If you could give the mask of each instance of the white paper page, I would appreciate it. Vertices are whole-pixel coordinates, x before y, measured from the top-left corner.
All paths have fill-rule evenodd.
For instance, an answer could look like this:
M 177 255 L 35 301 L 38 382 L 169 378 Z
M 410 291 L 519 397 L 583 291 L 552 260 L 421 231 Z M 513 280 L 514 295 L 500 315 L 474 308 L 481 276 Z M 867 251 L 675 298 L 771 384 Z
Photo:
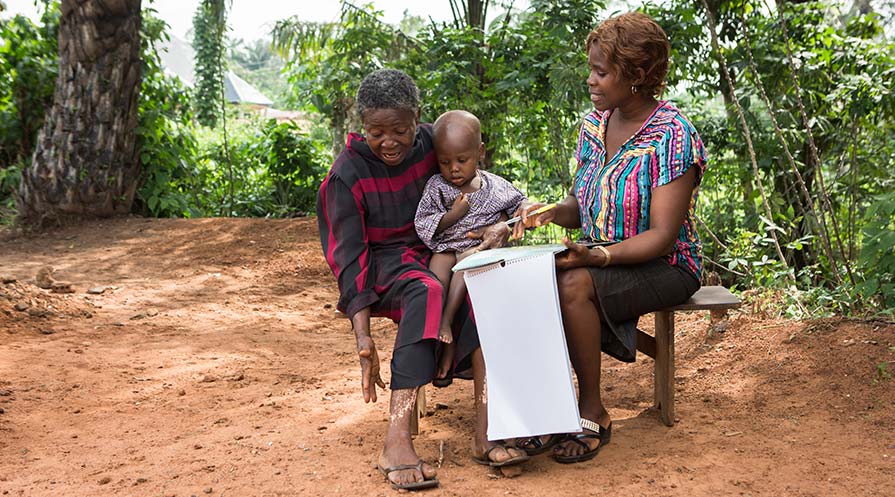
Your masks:
M 465 273 L 487 371 L 487 404 L 489 423 L 488 440 L 580 431 L 579 415 L 560 312 L 553 253 L 509 262 L 504 266 Z

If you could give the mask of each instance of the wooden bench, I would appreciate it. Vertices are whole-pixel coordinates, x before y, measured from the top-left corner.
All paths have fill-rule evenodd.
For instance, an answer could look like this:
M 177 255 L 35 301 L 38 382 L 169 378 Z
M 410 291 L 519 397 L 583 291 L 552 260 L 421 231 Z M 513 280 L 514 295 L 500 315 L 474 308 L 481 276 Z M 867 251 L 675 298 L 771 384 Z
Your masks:
M 683 304 L 654 313 L 655 325 L 654 337 L 638 329 L 637 350 L 654 359 L 654 403 L 660 411 L 660 419 L 666 426 L 673 426 L 674 422 L 675 369 L 674 360 L 674 346 L 675 312 L 681 311 L 718 310 L 727 310 L 739 307 L 741 303 L 740 299 L 722 286 L 703 286 L 688 301 Z M 416 435 L 419 431 L 419 418 L 426 415 L 425 385 L 418 389 L 417 403 L 411 416 L 411 434 Z
M 674 413 L 675 380 L 674 347 L 675 320 L 674 315 L 676 311 L 725 310 L 739 307 L 741 303 L 738 297 L 722 286 L 707 286 L 700 288 L 688 301 L 683 304 L 654 313 L 655 325 L 654 337 L 638 330 L 637 343 L 637 350 L 654 359 L 654 403 L 660 411 L 660 420 L 667 426 L 673 426 L 675 418 Z

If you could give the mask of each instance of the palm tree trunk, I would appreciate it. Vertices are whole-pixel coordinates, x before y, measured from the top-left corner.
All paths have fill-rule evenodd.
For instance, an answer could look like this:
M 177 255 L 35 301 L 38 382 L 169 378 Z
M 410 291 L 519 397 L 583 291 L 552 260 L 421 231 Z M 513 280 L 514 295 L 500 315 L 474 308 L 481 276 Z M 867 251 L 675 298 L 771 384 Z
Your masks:
M 138 121 L 138 97 L 141 79 L 140 37 L 141 15 L 141 0 L 62 0 L 59 32 L 59 67 L 53 102 L 38 137 L 31 165 L 24 171 L 17 199 L 20 222 L 27 225 L 38 225 L 68 217 L 105 216 L 129 213 L 138 182 L 140 169 L 135 131 Z

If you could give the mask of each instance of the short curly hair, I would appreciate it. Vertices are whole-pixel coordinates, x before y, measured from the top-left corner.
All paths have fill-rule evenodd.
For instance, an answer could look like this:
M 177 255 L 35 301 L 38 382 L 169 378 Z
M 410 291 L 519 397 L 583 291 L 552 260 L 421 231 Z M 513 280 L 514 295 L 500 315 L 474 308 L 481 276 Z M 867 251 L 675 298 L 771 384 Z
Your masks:
M 381 69 L 368 74 L 362 81 L 358 89 L 356 97 L 356 110 L 362 119 L 365 111 L 369 109 L 388 109 L 409 110 L 415 113 L 420 109 L 420 103 L 419 90 L 412 78 L 402 71 L 393 69 Z
M 590 32 L 586 40 L 585 53 L 593 46 L 599 46 L 612 65 L 617 74 L 631 81 L 639 79 L 638 69 L 642 69 L 645 77 L 638 87 L 645 92 L 651 92 L 654 96 L 662 94 L 666 85 L 665 78 L 668 73 L 670 46 L 666 33 L 650 16 L 639 12 L 630 12 L 614 17 L 610 17 Z

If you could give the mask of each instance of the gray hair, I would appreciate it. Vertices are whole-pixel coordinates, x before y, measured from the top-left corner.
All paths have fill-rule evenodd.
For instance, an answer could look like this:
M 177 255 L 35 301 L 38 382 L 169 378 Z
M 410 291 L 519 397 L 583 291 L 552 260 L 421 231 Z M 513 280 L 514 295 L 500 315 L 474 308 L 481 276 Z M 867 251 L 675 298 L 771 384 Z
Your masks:
M 420 104 L 419 90 L 412 78 L 402 71 L 393 69 L 381 69 L 371 73 L 363 79 L 358 89 L 356 97 L 356 109 L 361 119 L 367 109 L 388 109 L 409 110 L 415 113 L 419 110 Z

